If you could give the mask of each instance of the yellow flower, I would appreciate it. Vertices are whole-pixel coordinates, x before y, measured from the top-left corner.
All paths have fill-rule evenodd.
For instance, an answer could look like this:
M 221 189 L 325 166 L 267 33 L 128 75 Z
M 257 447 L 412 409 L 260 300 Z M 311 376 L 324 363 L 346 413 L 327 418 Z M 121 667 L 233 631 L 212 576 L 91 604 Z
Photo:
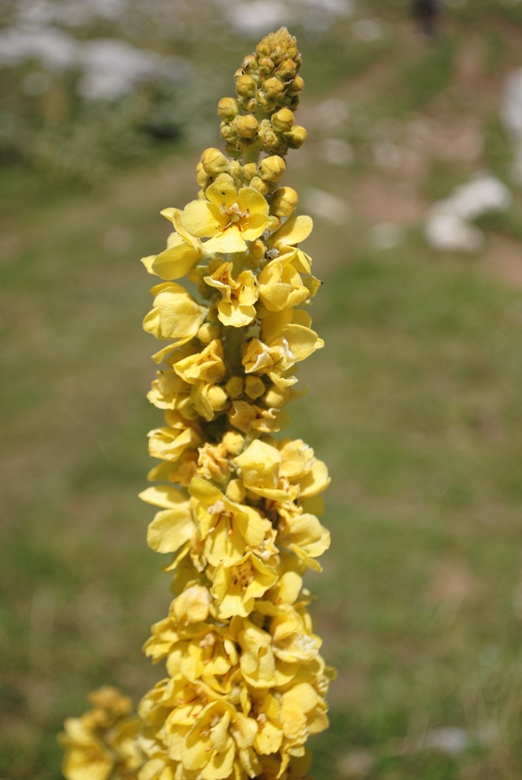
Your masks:
M 262 518 L 254 508 L 231 501 L 217 487 L 196 476 L 190 484 L 189 491 L 195 500 L 194 511 L 200 537 L 204 542 L 204 553 L 211 566 L 218 566 L 222 563 L 227 566 L 233 565 L 243 557 L 248 547 L 252 548 L 262 543 L 265 535 L 265 527 Z
M 287 377 L 288 372 L 296 363 L 305 359 L 316 350 L 323 347 L 324 343 L 310 327 L 311 320 L 305 311 L 288 309 L 281 312 L 271 313 L 262 320 L 261 339 L 253 338 L 248 341 L 245 348 L 242 363 L 246 373 L 267 374 L 276 386 L 283 388 L 293 384 L 297 381 L 295 377 Z
M 233 263 L 225 262 L 212 274 L 203 278 L 206 284 L 216 289 L 221 293 L 222 297 L 218 305 L 218 318 L 225 326 L 242 327 L 250 324 L 256 316 L 255 304 L 258 298 L 257 280 L 251 270 L 244 270 L 234 279 L 232 272 Z
M 201 441 L 201 434 L 196 424 L 192 424 L 177 412 L 168 410 L 166 413 L 166 420 L 170 425 L 155 429 L 149 432 L 149 452 L 151 456 L 174 463 L 177 461 L 186 449 L 196 447 Z
M 91 693 L 89 699 L 94 708 L 79 718 L 67 718 L 64 725 L 65 731 L 59 738 L 60 742 L 66 749 L 62 770 L 65 776 L 70 780 L 106 780 L 115 775 L 131 780 L 136 777 L 142 762 L 142 758 L 136 744 L 136 739 L 140 726 L 139 719 L 130 715 L 131 702 L 114 688 L 107 686 Z
M 151 291 L 155 296 L 152 310 L 146 316 L 143 322 L 143 329 L 159 339 L 175 340 L 169 348 L 184 344 L 194 337 L 207 314 L 207 308 L 199 305 L 189 293 L 181 286 L 175 283 L 164 283 L 154 286 Z
M 271 236 L 268 242 L 269 251 L 274 249 L 277 253 L 276 256 L 291 262 L 299 272 L 310 274 L 311 269 L 311 260 L 306 254 L 297 248 L 297 244 L 305 240 L 311 233 L 313 226 L 312 220 L 309 216 L 301 215 L 299 216 L 291 215 Z
M 247 249 L 247 241 L 252 241 L 258 238 L 269 224 L 268 214 L 269 208 L 267 201 L 258 191 L 251 187 L 242 187 L 237 191 L 229 175 L 221 175 L 205 191 L 206 198 L 190 202 L 181 213 L 180 222 L 184 229 L 193 236 L 200 238 L 211 237 L 203 245 L 206 253 L 229 253 L 242 252 Z
M 180 220 L 181 210 L 170 208 L 160 212 L 173 222 L 175 230 L 167 240 L 167 249 L 157 255 L 143 258 L 142 262 L 150 273 L 154 274 L 165 280 L 173 280 L 181 278 L 191 270 L 203 254 L 203 247 L 200 241 L 189 234 L 183 227 Z
M 277 448 L 259 439 L 255 439 L 234 461 L 240 469 L 241 478 L 245 487 L 256 495 L 275 501 L 284 501 L 287 497 L 286 491 L 279 488 L 279 471 L 282 460 L 281 454 Z
M 189 384 L 193 384 L 199 381 L 210 383 L 219 383 L 224 376 L 226 371 L 224 359 L 222 342 L 218 339 L 214 339 L 200 352 L 194 353 L 177 361 L 173 366 L 174 370 L 179 377 Z
M 148 527 L 147 540 L 149 546 L 154 550 L 161 553 L 175 552 L 184 544 L 191 539 L 195 531 L 195 527 L 189 502 L 181 491 L 169 486 L 153 486 L 140 493 L 140 498 L 146 502 L 163 508 L 163 511 L 158 512 Z
M 273 642 L 271 635 L 249 620 L 241 617 L 233 617 L 231 624 L 231 631 L 241 648 L 240 661 L 240 668 L 245 681 L 255 689 L 265 689 L 278 688 L 290 684 L 299 672 L 300 663 L 286 663 L 281 661 L 275 656 Z M 264 604 L 261 600 L 258 604 Z
M 214 599 L 217 616 L 220 620 L 229 618 L 235 615 L 244 617 L 248 616 L 254 607 L 255 600 L 261 597 L 276 582 L 278 574 L 277 569 L 265 562 L 258 556 L 249 551 L 232 566 L 219 565 L 214 573 L 211 593 Z
M 230 704 L 221 701 L 211 703 L 202 711 L 196 722 L 187 735 L 182 750 L 182 761 L 185 769 L 197 772 L 197 776 L 202 780 L 223 780 L 232 774 L 237 755 L 240 770 L 244 769 L 250 777 L 255 777 L 259 768 L 257 762 L 251 760 L 251 754 L 248 749 L 253 745 L 257 730 L 256 722 L 240 713 Z
M 273 408 L 265 408 L 243 401 L 239 400 L 233 402 L 229 411 L 229 422 L 236 428 L 244 433 L 248 433 L 252 430 L 258 431 L 262 433 L 277 432 L 280 428 L 280 410 Z
M 278 526 L 278 543 L 295 553 L 304 564 L 315 571 L 321 571 L 321 566 L 314 559 L 324 553 L 330 546 L 330 533 L 320 522 L 314 514 L 289 511 L 282 507 L 280 511 L 281 517 Z
M 272 312 L 294 307 L 305 301 L 310 295 L 309 289 L 304 285 L 300 275 L 292 264 L 291 259 L 285 258 L 285 260 L 275 259 L 268 263 L 259 276 L 259 297 L 267 310 Z
M 318 733 L 328 728 L 328 720 L 326 714 L 326 706 L 324 701 L 309 683 L 298 683 L 285 692 L 282 697 L 280 717 L 285 738 L 293 745 L 303 745 L 310 734 Z
M 276 657 L 282 661 L 292 663 L 306 663 L 315 659 L 318 655 L 322 643 L 319 637 L 311 633 L 311 620 L 309 614 L 304 609 L 298 610 L 287 605 L 273 617 L 270 623 L 269 631 L 273 640 L 273 650 Z

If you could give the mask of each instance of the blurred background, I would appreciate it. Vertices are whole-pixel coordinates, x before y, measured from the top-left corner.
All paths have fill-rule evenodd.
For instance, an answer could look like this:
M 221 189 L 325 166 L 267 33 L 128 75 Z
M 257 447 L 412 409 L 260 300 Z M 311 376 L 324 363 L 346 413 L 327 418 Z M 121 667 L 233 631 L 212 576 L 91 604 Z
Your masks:
M 167 613 L 169 577 L 144 542 L 150 514 L 137 498 L 150 467 L 145 435 L 160 419 L 145 397 L 154 369 L 149 357 L 155 346 L 140 325 L 150 306 L 149 279 L 138 260 L 163 249 L 169 228 L 158 212 L 196 197 L 195 165 L 205 145 L 220 145 L 215 103 L 233 92 L 233 72 L 262 35 L 285 23 L 299 39 L 306 87 L 296 120 L 310 131 L 305 147 L 289 155 L 285 183 L 300 191 L 300 212 L 312 214 L 316 229 L 304 248 L 314 257 L 314 271 L 325 283 L 313 304 L 314 325 L 328 344 L 300 369 L 307 396 L 293 403 L 291 436 L 305 439 L 332 471 L 325 521 L 334 538 L 321 575 L 310 576 L 317 632 L 324 637 L 324 656 L 340 670 L 331 692 L 331 729 L 313 740 L 316 780 L 519 780 L 522 775 L 522 494 L 521 343 L 522 307 L 522 2 L 517 0 L 448 0 L 423 18 L 407 0 L 3 0 L 0 15 L 0 219 L 1 431 L 0 780 L 58 780 L 61 753 L 54 740 L 65 716 L 82 713 L 89 688 L 117 683 L 136 700 L 164 673 L 140 654 L 151 624 Z

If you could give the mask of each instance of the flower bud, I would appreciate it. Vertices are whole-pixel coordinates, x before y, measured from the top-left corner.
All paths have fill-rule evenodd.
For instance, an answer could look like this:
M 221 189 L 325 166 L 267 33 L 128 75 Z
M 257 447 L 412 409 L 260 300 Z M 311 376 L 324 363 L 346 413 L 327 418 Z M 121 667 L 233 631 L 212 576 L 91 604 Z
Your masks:
M 238 455 L 242 451 L 244 444 L 244 437 L 239 432 L 235 431 L 229 431 L 224 434 L 222 441 L 228 453 L 232 455 Z
M 283 158 L 277 155 L 272 155 L 262 160 L 259 165 L 259 175 L 264 180 L 273 183 L 279 181 L 286 169 L 286 164 Z
M 260 107 L 266 114 L 270 114 L 275 109 L 276 103 L 273 98 L 268 97 L 261 89 L 258 93 L 257 98 Z
M 283 93 L 284 89 L 283 83 L 276 77 L 272 77 L 264 82 L 264 91 L 266 95 L 270 98 L 276 99 Z
M 257 65 L 257 57 L 253 54 L 248 54 L 243 60 L 242 66 L 244 70 L 248 72 L 248 71 L 255 70 Z
M 274 69 L 274 63 L 270 57 L 260 57 L 258 64 L 259 70 L 262 74 L 266 75 L 271 74 Z
M 254 262 L 259 262 L 264 258 L 266 249 L 264 243 L 259 239 L 258 239 L 252 243 L 249 250 L 249 254 Z
M 218 103 L 218 114 L 221 119 L 226 121 L 230 121 L 234 119 L 238 112 L 238 106 L 237 102 L 234 98 L 228 97 L 223 97 Z
M 218 385 L 212 385 L 208 391 L 208 398 L 210 405 L 214 411 L 218 411 L 222 410 L 225 406 L 228 400 L 227 394 L 223 388 Z
M 271 199 L 271 210 L 274 215 L 281 218 L 290 216 L 295 210 L 298 200 L 298 194 L 292 187 L 282 187 L 275 191 Z
M 242 138 L 251 139 L 257 135 L 259 128 L 259 123 L 255 117 L 251 114 L 246 114 L 248 115 L 236 117 L 234 124 L 238 133 Z
M 276 69 L 275 73 L 282 81 L 287 81 L 295 76 L 297 72 L 297 64 L 294 60 L 289 58 L 280 63 Z
M 285 134 L 289 147 L 295 149 L 300 147 L 305 141 L 307 136 L 307 132 L 305 128 L 299 125 L 295 125 L 290 132 Z
M 268 185 L 258 176 L 254 176 L 250 182 L 250 186 L 255 189 L 263 195 L 266 195 L 268 192 Z
M 286 132 L 290 131 L 294 124 L 294 113 L 289 109 L 285 107 L 282 108 L 272 116 L 271 121 L 272 127 L 279 132 Z
M 245 382 L 245 391 L 248 397 L 254 400 L 260 397 L 265 393 L 265 387 L 264 383 L 260 377 L 252 376 L 247 376 Z
M 204 344 L 209 344 L 213 339 L 219 338 L 220 330 L 219 323 L 215 322 L 214 323 L 206 322 L 201 325 L 198 331 L 197 336 L 200 341 Z
M 214 177 L 228 170 L 228 161 L 224 154 L 219 150 L 215 148 L 208 148 L 202 153 L 201 162 L 203 168 L 207 174 Z
M 288 93 L 291 95 L 300 93 L 304 87 L 304 81 L 301 77 L 297 75 L 293 80 L 288 89 Z
M 242 377 L 236 376 L 232 376 L 228 381 L 225 386 L 226 394 L 232 399 L 237 399 L 242 395 L 244 387 L 244 381 Z
M 206 189 L 206 187 L 210 184 L 210 180 L 209 176 L 204 169 L 202 164 L 200 160 L 198 163 L 196 168 L 197 172 L 196 176 L 196 180 L 198 184 L 202 189 Z
M 252 162 L 253 163 L 247 163 L 242 167 L 242 171 L 243 177 L 248 183 L 251 179 L 258 174 L 256 164 Z
M 268 390 L 263 399 L 266 405 L 271 408 L 281 408 L 285 404 L 288 399 L 289 395 L 289 388 L 279 388 L 274 386 L 269 390 Z
M 256 92 L 256 83 L 252 77 L 248 75 L 244 74 L 237 78 L 236 83 L 236 88 L 237 94 L 241 97 L 246 98 L 250 98 L 255 96 Z
M 237 141 L 237 134 L 236 130 L 234 126 L 230 124 L 222 123 L 220 129 L 220 134 L 223 139 L 227 144 L 234 145 Z

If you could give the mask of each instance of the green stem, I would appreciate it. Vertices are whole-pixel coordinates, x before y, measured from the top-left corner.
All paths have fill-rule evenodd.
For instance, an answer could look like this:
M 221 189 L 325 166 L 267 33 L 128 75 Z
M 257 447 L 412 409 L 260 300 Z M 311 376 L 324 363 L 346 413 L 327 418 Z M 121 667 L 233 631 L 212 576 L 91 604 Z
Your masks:
M 241 346 L 243 342 L 247 328 L 245 327 L 238 328 L 234 327 L 228 327 L 224 329 L 223 340 L 225 363 L 231 376 L 241 376 L 244 371 L 241 361 Z

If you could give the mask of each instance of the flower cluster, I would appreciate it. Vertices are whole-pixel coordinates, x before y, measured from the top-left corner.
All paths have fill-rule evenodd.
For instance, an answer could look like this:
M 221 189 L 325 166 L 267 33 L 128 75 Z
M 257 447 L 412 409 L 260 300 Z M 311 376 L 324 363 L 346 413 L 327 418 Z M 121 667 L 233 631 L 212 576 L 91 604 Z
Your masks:
M 171 555 L 173 600 L 167 617 L 155 625 L 144 651 L 153 660 L 166 662 L 167 675 L 139 704 L 141 766 L 138 780 L 244 780 L 251 778 L 294 780 L 305 777 L 311 760 L 305 744 L 309 736 L 327 728 L 325 696 L 332 673 L 320 656 L 321 639 L 313 633 L 309 611 L 310 595 L 302 580 L 307 569 L 321 570 L 317 558 L 330 546 L 329 534 L 318 518 L 323 509 L 321 495 L 330 482 L 326 467 L 303 441 L 275 437 L 286 419 L 283 408 L 295 393 L 296 365 L 323 346 L 305 308 L 320 285 L 311 272 L 311 259 L 298 246 L 312 231 L 312 219 L 295 214 L 298 197 L 293 188 L 279 186 L 286 150 L 304 141 L 305 131 L 292 123 L 302 83 L 295 39 L 284 28 L 265 38 L 236 74 L 237 98 L 224 98 L 218 105 L 229 158 L 216 149 L 206 149 L 198 166 L 199 197 L 183 209 L 169 208 L 163 212 L 174 228 L 163 253 L 142 259 L 147 270 L 163 281 L 152 288 L 154 306 L 144 319 L 144 330 L 166 343 L 153 357 L 160 366 L 147 398 L 164 412 L 164 425 L 149 432 L 149 453 L 159 461 L 148 476 L 156 484 L 143 491 L 141 498 L 158 509 L 148 529 L 148 545 L 157 552 Z M 80 780 L 71 756 L 83 755 L 71 733 L 65 771 L 68 780 Z M 129 777 L 112 767 L 96 775 L 101 780 Z M 193 293 L 176 281 L 188 275 Z

